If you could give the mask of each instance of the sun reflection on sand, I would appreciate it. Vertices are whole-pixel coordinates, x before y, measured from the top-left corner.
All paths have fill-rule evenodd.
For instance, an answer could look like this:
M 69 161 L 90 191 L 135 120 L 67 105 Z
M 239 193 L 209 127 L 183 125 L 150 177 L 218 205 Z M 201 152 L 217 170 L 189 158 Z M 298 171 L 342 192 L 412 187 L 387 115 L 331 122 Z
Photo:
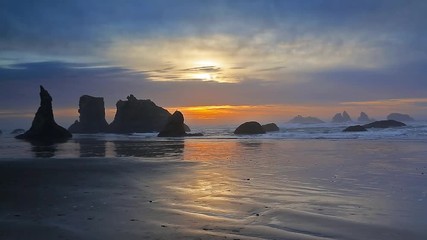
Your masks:
M 90 219 L 92 230 L 100 231 L 103 239 L 118 239 L 122 229 L 131 231 L 149 237 L 156 233 L 161 235 L 160 239 L 195 239 L 200 236 L 207 239 L 237 238 L 242 239 L 317 239 L 321 236 L 328 236 L 332 239 L 385 239 L 399 239 L 403 236 L 413 239 L 426 239 L 407 234 L 420 233 L 424 236 L 425 222 L 425 204 L 420 200 L 423 189 L 419 184 L 425 177 L 418 172 L 425 166 L 425 147 L 423 142 L 350 140 L 346 141 L 269 139 L 201 139 L 191 138 L 162 140 L 156 139 L 141 139 L 135 140 L 134 136 L 100 136 L 101 139 L 82 136 L 72 141 L 49 148 L 29 150 L 47 157 L 67 157 L 63 161 L 42 159 L 14 164 L 14 173 L 26 177 L 28 166 L 33 166 L 39 170 L 31 172 L 38 178 L 28 178 L 35 188 L 24 188 L 30 199 L 49 196 L 59 208 L 43 205 L 49 216 L 58 216 L 47 219 L 69 226 L 80 226 L 82 219 Z M 21 219 L 39 217 L 38 211 L 21 215 Z M 9 174 L 10 162 L 3 165 L 2 176 Z M 4 194 L 15 207 L 13 194 Z M 40 188 L 44 183 L 55 188 Z M 10 187 L 10 191 L 22 191 L 15 187 Z M 22 206 L 29 206 L 28 201 L 22 201 Z M 72 207 L 79 205 L 79 212 Z M 73 152 L 77 156 L 64 155 Z M 39 202 L 47 203 L 43 197 Z M 376 233 L 388 233 L 383 236 Z
M 234 142 L 210 141 L 191 141 L 186 141 L 183 156 L 185 160 L 202 163 L 204 168 L 198 168 L 193 172 L 190 177 L 177 184 L 171 184 L 167 186 L 181 196 L 183 202 L 178 206 L 174 206 L 174 208 L 184 212 L 204 215 L 210 217 L 222 217 L 226 216 L 229 219 L 233 219 L 240 220 L 248 217 L 246 210 L 241 210 L 246 207 L 238 197 L 241 193 L 239 193 L 242 189 L 236 188 L 239 184 L 235 182 L 245 182 L 245 179 L 236 179 L 237 175 L 233 171 L 233 169 L 228 168 L 228 163 L 224 164 L 223 167 L 218 168 L 218 162 L 231 161 L 239 156 L 239 144 Z
M 377 196 L 371 195 L 368 199 L 364 197 L 367 191 L 362 180 L 353 175 L 353 165 L 343 166 L 344 158 L 353 162 L 342 154 L 347 154 L 351 144 L 338 144 L 331 142 L 322 142 L 309 146 L 300 142 L 282 142 L 244 139 L 240 140 L 197 140 L 186 139 L 183 157 L 186 161 L 198 162 L 200 167 L 196 168 L 189 177 L 168 185 L 168 188 L 176 192 L 181 200 L 180 204 L 174 204 L 172 208 L 183 213 L 189 213 L 212 217 L 219 217 L 224 221 L 236 221 L 240 224 L 258 224 L 266 221 L 278 227 L 286 222 L 290 225 L 286 216 L 290 215 L 307 220 L 312 218 L 316 221 L 329 221 L 344 225 L 350 224 L 349 219 L 356 221 L 375 222 L 382 217 L 382 211 L 391 207 L 391 203 L 381 197 L 381 193 Z M 336 147 L 348 149 L 336 152 Z M 348 190 L 351 185 L 353 190 Z

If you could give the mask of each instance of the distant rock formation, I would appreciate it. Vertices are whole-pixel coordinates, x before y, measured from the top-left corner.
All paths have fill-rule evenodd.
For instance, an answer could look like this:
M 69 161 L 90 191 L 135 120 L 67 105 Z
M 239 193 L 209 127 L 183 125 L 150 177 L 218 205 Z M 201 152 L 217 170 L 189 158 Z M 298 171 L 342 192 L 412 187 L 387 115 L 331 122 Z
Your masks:
M 342 122 L 344 121 L 341 113 L 337 113 L 337 115 L 336 113 L 332 119 L 332 123 L 333 122 L 337 123 Z
M 344 129 L 343 132 L 361 132 L 366 131 L 368 130 L 364 127 L 360 125 L 356 125 L 354 126 L 350 126 Z
M 108 132 L 119 133 L 132 133 L 137 132 L 141 133 L 148 132 L 158 132 L 163 129 L 167 122 L 169 117 L 171 114 L 165 109 L 158 106 L 150 100 L 140 100 L 136 99 L 133 95 L 127 96 L 127 101 L 119 100 L 116 105 L 117 109 L 115 117 L 113 121 L 109 126 Z
M 332 119 L 332 122 L 335 123 L 339 123 L 350 122 L 352 121 L 349 115 L 345 110 L 341 115 L 341 113 L 337 113 Z
M 265 132 L 269 132 L 280 131 L 280 128 L 274 123 L 267 123 L 269 124 L 262 125 L 262 129 L 263 128 Z
M 22 139 L 37 142 L 46 142 L 48 143 L 65 141 L 73 136 L 72 134 L 64 128 L 60 126 L 55 122 L 52 107 L 52 98 L 48 92 L 40 85 L 40 96 L 41 102 L 37 112 L 35 116 L 30 129 L 24 133 L 15 137 L 18 139 Z
M 175 111 L 168 119 L 168 121 L 163 129 L 159 132 L 158 137 L 181 137 L 186 135 L 186 133 L 184 125 L 184 118 L 183 114 L 179 111 Z
M 345 111 L 342 113 L 342 116 L 345 122 L 351 122 L 352 120 L 348 113 Z
M 265 132 L 265 131 L 262 126 L 258 122 L 252 121 L 248 122 L 246 122 L 237 127 L 235 131 L 234 130 L 234 134 L 264 134 Z
M 376 120 L 370 118 L 369 117 L 365 112 L 361 112 L 360 115 L 357 120 L 359 122 L 372 122 Z
M 382 121 L 377 121 L 364 125 L 363 126 L 363 127 L 368 128 L 385 128 L 398 127 L 402 127 L 407 125 L 403 123 L 398 121 L 392 120 L 380 120 Z
M 25 129 L 14 129 L 13 132 L 12 130 L 10 134 L 14 135 L 19 134 L 21 134 L 25 132 Z
M 78 112 L 80 113 L 80 118 L 79 116 L 80 121 L 76 120 L 69 128 L 68 130 L 73 133 L 92 133 L 107 132 L 108 124 L 105 119 L 105 114 L 104 99 L 101 97 L 94 97 L 86 95 L 80 96 L 79 104 L 79 108 Z
M 411 116 L 407 114 L 397 113 L 392 113 L 387 116 L 388 121 L 389 120 L 393 120 L 402 122 L 406 122 L 415 121 L 415 119 L 411 117 Z
M 315 117 L 307 116 L 309 117 L 304 117 L 300 115 L 298 115 L 289 121 L 288 123 L 292 123 L 307 124 L 314 124 L 323 123 L 325 122 Z

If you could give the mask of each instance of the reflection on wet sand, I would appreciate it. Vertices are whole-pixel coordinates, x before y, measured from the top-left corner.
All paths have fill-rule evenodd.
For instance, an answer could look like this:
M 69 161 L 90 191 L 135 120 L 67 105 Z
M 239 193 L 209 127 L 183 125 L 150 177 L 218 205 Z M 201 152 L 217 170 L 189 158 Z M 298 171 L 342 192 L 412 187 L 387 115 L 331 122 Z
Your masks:
M 423 186 L 425 163 L 425 142 L 339 141 L 296 141 L 260 139 L 213 139 L 155 140 L 116 139 L 111 140 L 105 139 L 79 139 L 45 148 L 39 146 L 31 148 L 41 156 L 55 157 L 76 156 L 62 161 L 47 159 L 15 165 L 5 164 L 1 176 L 7 176 L 0 183 L 8 187 L 2 204 L 10 219 L 25 219 L 29 222 L 45 210 L 50 217 L 42 217 L 43 223 L 59 223 L 69 229 L 79 229 L 83 220 L 89 230 L 72 234 L 83 234 L 86 238 L 64 235 L 69 239 L 286 239 L 425 239 L 425 199 Z M 10 225 L 3 225 L 4 229 L 12 228 L 29 230 L 27 226 L 21 227 L 11 220 Z M 41 197 L 34 208 L 25 200 Z M 106 156 L 101 158 L 88 160 L 79 156 Z M 16 201 L 24 199 L 17 210 L 6 205 L 16 206 Z M 30 173 L 30 179 L 24 169 L 38 168 Z M 18 185 L 16 179 L 30 180 Z M 63 234 L 65 230 L 54 228 L 57 233 Z M 31 186 L 21 193 L 22 186 Z M 41 211 L 32 211 L 42 206 Z M 15 230 L 14 234 L 24 232 Z M 24 195 L 13 197 L 18 193 Z
M 39 158 L 49 158 L 54 157 L 58 149 L 57 150 L 57 145 L 49 145 L 33 144 L 32 142 L 31 151 L 34 153 L 34 157 Z
M 205 140 L 191 140 L 187 139 L 185 143 L 184 159 L 192 161 L 216 161 L 231 160 L 240 159 L 242 151 L 248 148 L 252 151 L 257 151 L 263 146 L 264 142 L 248 142 L 244 140 L 236 142 L 237 141 L 223 140 L 219 141 Z
M 412 219 L 423 219 L 418 210 L 424 208 L 413 198 L 411 207 L 406 207 L 404 212 L 413 215 L 401 216 L 401 210 L 394 207 L 394 201 L 408 201 L 411 192 L 405 193 L 404 200 L 387 198 L 396 188 L 396 183 L 377 186 L 379 174 L 384 174 L 384 180 L 390 181 L 389 168 L 385 168 L 386 164 L 397 165 L 391 158 L 377 154 L 378 147 L 382 147 L 381 142 L 372 147 L 373 143 L 319 141 L 321 142 L 244 140 L 235 141 L 187 140 L 185 144 L 184 159 L 201 163 L 189 175 L 164 185 L 176 194 L 174 201 L 166 202 L 163 211 L 184 216 L 180 221 L 181 226 L 197 234 L 200 228 L 206 234 L 216 234 L 248 236 L 260 236 L 277 239 L 312 239 L 309 237 L 329 236 L 333 239 L 346 239 L 351 232 L 356 231 L 354 239 L 368 239 L 375 235 L 379 239 L 400 239 L 402 235 L 412 239 L 421 239 L 419 234 L 423 224 L 415 226 Z M 367 152 L 361 153 L 354 149 L 355 144 L 361 144 Z M 388 151 L 394 151 L 391 155 L 396 157 L 400 154 L 390 146 Z M 413 177 L 413 169 L 409 169 L 405 179 Z M 367 173 L 365 165 L 367 161 L 373 174 Z M 382 232 L 387 232 L 388 236 L 378 236 Z M 414 232 L 405 230 L 414 228 Z M 394 226 L 405 226 L 400 229 Z
M 107 142 L 105 141 L 99 141 L 95 139 L 81 139 L 75 142 L 79 143 L 79 147 L 80 157 L 105 157 L 106 155 L 106 146 Z
M 170 157 L 178 158 L 182 159 L 182 154 L 184 150 L 184 140 L 179 140 L 177 141 L 113 141 L 115 149 L 116 157 L 145 157 L 149 158 L 158 157 Z
M 65 157 L 85 157 L 83 158 L 92 157 L 127 157 L 150 158 L 170 158 L 174 160 L 183 160 L 184 144 L 184 140 L 170 141 L 132 141 L 128 140 L 124 141 L 109 141 L 90 138 L 82 138 L 80 139 L 76 139 L 65 143 L 41 145 L 42 144 L 31 144 L 31 151 L 35 157 L 40 158 Z

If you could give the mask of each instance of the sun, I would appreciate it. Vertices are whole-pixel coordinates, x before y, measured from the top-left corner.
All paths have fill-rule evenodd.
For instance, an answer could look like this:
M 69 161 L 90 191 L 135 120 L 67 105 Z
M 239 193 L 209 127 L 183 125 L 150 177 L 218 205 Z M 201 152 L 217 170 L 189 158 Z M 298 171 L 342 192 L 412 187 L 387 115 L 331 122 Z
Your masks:
M 209 81 L 214 80 L 214 76 L 212 74 L 206 73 L 194 73 L 196 74 L 192 74 L 192 77 L 196 79 L 199 79 L 205 81 Z
M 217 74 L 220 68 L 220 65 L 218 61 L 206 59 L 201 59 L 203 60 L 197 60 L 192 62 L 191 65 L 191 73 L 188 74 L 191 79 L 195 79 L 205 81 L 215 81 L 217 78 Z

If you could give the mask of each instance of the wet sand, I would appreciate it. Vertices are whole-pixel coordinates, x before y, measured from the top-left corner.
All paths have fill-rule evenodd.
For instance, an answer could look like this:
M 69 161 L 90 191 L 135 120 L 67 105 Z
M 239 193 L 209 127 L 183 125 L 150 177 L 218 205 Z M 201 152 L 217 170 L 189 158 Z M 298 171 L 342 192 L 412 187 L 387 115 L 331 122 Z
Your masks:
M 0 164 L 0 239 L 423 239 L 427 239 L 426 173 L 424 142 L 372 141 L 321 141 L 231 140 L 194 140 L 167 143 L 170 155 L 159 155 L 147 153 L 152 149 L 157 153 L 161 152 L 160 148 L 145 148 L 137 142 L 116 144 L 117 148 L 103 151 L 119 152 L 123 155 L 130 151 L 134 157 L 109 157 L 96 151 L 99 157 L 35 158 L 1 159 Z M 94 149 L 86 145 L 86 152 Z

